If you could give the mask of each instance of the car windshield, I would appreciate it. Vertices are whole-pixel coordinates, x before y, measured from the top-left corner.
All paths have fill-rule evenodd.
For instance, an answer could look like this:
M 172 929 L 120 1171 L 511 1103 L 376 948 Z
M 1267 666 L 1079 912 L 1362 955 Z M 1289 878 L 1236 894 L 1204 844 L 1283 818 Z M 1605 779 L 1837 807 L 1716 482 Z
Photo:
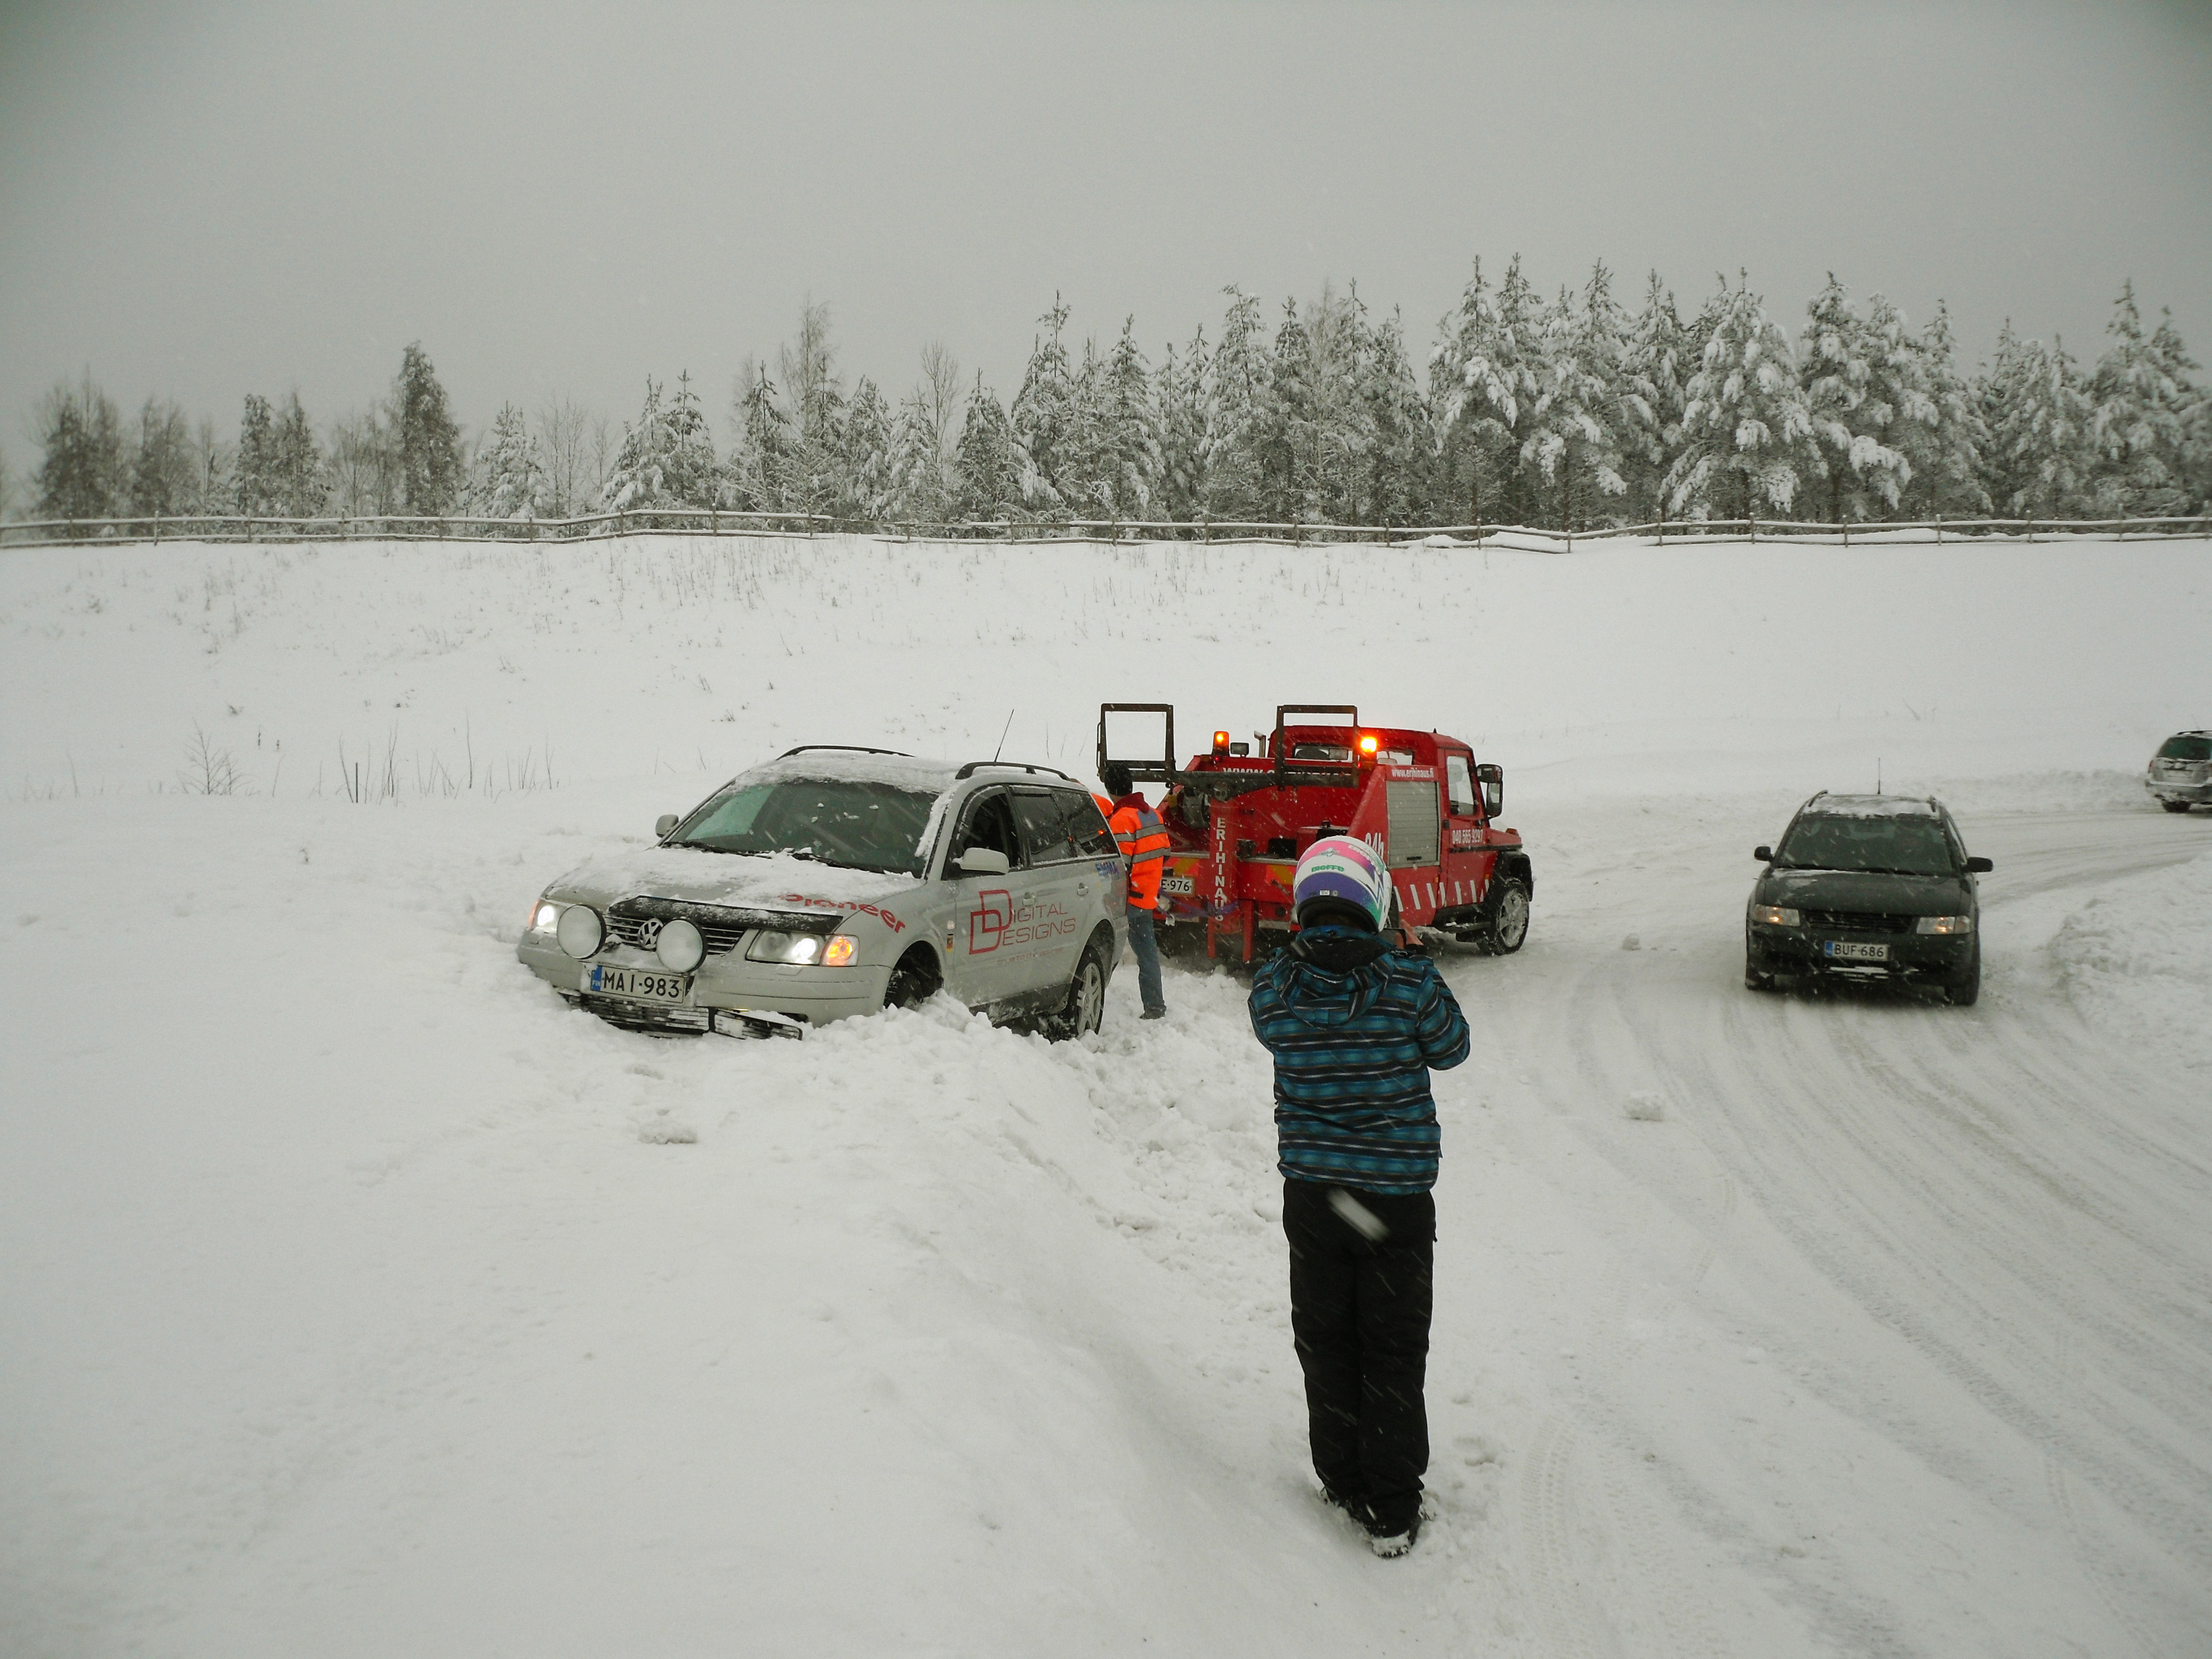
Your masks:
M 1805 814 L 1799 817 L 1788 833 L 1773 861 L 1776 868 L 1820 869 L 1934 876 L 1955 874 L 1958 866 L 1940 822 L 1931 817 Z
M 768 781 L 738 779 L 696 810 L 671 837 L 668 844 L 736 854 L 787 854 L 848 867 L 921 875 L 927 854 L 921 844 L 937 798 L 934 794 L 878 781 L 780 776 Z
M 2158 750 L 2158 758 L 2197 762 L 2212 761 L 2212 737 L 2178 735 L 2169 738 Z

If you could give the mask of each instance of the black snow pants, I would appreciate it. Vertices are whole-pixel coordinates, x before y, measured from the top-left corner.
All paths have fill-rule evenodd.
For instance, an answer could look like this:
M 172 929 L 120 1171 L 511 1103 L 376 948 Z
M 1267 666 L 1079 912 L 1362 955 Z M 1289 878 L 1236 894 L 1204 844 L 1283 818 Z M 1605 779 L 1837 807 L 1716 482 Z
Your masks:
M 1283 1224 L 1289 1242 L 1292 1327 L 1308 1400 L 1311 1450 L 1316 1474 L 1358 1519 L 1382 1536 L 1405 1532 L 1417 1519 L 1429 1453 L 1424 1388 L 1432 1305 L 1435 1208 L 1431 1194 L 1387 1195 L 1285 1178 Z

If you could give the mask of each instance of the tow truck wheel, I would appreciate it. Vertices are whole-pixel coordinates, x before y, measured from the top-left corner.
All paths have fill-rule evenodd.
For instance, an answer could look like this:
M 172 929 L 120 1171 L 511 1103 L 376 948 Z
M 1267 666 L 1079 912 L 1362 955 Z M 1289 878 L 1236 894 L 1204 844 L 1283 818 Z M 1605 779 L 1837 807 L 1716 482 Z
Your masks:
M 918 945 L 908 951 L 895 967 L 888 981 L 884 1000 L 885 1006 L 907 1008 L 917 1007 L 942 988 L 942 975 L 929 950 Z
M 1048 1041 L 1067 1041 L 1099 1030 L 1102 1024 L 1107 975 L 1103 955 L 1095 942 L 1086 948 L 1070 984 L 1066 1000 L 1062 1007 L 1039 1022 Z
M 1516 878 L 1504 878 L 1494 882 L 1486 906 L 1478 942 L 1487 953 L 1496 955 L 1510 954 L 1518 951 L 1525 941 L 1529 922 L 1529 901 L 1526 885 Z

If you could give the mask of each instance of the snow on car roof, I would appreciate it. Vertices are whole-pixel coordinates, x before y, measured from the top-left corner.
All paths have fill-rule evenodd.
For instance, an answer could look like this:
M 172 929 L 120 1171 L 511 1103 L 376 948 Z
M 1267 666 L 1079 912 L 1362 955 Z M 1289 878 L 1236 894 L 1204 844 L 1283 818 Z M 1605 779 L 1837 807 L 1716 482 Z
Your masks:
M 936 759 L 835 749 L 810 749 L 750 768 L 739 775 L 763 780 L 808 778 L 842 781 L 881 782 L 933 795 L 941 793 L 954 782 L 957 768 L 952 763 Z
M 1931 799 L 1923 798 L 1864 794 L 1844 795 L 1825 793 L 1808 801 L 1802 810 L 1808 812 L 1836 817 L 1936 817 L 1937 810 Z

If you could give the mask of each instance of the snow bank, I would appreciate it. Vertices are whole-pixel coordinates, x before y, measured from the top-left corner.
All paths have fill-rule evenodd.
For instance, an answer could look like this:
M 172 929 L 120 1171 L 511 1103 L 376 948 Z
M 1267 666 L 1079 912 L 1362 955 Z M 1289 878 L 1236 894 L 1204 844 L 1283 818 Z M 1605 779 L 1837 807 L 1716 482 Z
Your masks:
M 2068 994 L 2082 1014 L 2150 1063 L 2176 1062 L 2202 1085 L 2212 1085 L 2212 852 L 2191 862 L 2113 884 L 2065 919 L 2051 946 Z

